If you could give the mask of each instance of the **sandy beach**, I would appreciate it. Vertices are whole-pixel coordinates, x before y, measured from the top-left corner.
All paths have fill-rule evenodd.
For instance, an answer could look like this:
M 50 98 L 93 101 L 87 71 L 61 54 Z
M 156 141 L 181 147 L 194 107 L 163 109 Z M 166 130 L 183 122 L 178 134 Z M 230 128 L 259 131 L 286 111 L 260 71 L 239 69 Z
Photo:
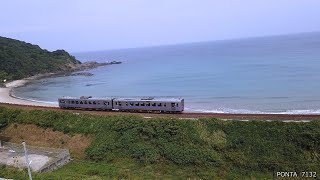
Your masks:
M 0 88 L 0 102 L 2 103 L 17 104 L 24 105 L 37 106 L 56 107 L 58 106 L 55 104 L 51 104 L 43 102 L 30 101 L 13 97 L 11 94 L 12 89 L 16 87 L 22 86 L 29 82 L 30 81 L 36 78 L 38 78 L 38 76 L 34 77 L 32 77 L 20 80 L 9 82 L 5 84 L 6 88 Z

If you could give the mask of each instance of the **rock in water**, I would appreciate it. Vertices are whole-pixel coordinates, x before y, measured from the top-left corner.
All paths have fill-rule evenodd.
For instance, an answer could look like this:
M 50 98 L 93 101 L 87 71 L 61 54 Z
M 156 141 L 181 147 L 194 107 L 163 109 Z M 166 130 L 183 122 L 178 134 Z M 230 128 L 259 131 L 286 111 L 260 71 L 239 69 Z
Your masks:
M 94 74 L 87 72 L 79 72 L 71 74 L 71 76 L 93 76 Z

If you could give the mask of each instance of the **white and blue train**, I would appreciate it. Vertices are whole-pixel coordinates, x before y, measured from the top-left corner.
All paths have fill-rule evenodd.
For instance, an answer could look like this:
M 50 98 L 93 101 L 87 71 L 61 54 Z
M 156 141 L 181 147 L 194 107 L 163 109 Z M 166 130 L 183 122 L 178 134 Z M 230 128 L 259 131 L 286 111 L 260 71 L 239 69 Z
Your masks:
M 151 97 L 147 98 L 93 98 L 90 96 L 83 96 L 79 98 L 69 97 L 63 97 L 58 99 L 59 105 L 60 108 L 71 109 L 99 110 L 119 111 L 138 112 L 152 112 L 175 113 L 182 113 L 184 110 L 184 99 L 178 98 L 155 98 Z

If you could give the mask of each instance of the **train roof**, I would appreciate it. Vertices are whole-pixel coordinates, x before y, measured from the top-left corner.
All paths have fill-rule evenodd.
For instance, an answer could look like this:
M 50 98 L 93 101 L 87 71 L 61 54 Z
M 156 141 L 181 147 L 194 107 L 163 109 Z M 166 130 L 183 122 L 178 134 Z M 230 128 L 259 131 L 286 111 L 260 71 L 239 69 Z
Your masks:
M 113 100 L 124 101 L 147 101 L 154 102 L 152 101 L 157 102 L 180 102 L 184 99 L 180 98 L 169 98 L 153 97 L 149 97 L 147 98 L 116 98 Z
M 64 96 L 58 99 L 64 99 L 79 100 L 111 100 L 115 98 L 107 97 L 96 97 L 88 96 L 74 97 Z
M 156 97 L 138 98 L 120 98 L 102 97 L 96 97 L 88 96 L 74 97 L 64 96 L 58 99 L 82 100 L 110 100 L 125 101 L 142 101 L 159 102 L 180 102 L 185 99 L 179 98 L 174 98 L 160 97 Z

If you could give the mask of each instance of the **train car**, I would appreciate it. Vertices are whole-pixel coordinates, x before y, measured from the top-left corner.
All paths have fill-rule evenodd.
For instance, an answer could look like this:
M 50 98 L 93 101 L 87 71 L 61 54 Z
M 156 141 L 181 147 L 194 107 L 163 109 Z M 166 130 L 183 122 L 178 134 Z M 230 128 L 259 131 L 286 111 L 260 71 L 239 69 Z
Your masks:
M 133 111 L 150 112 L 154 112 L 154 111 L 158 112 L 179 113 L 183 112 L 184 110 L 184 99 L 178 98 L 141 98 L 143 99 L 137 98 L 116 98 L 114 99 L 113 100 L 113 109 L 121 111 Z
M 102 110 L 113 110 L 112 103 L 113 98 L 92 98 L 92 96 L 81 96 L 80 98 L 70 97 L 63 97 L 58 99 L 59 105 L 60 108 L 73 109 L 83 109 Z

